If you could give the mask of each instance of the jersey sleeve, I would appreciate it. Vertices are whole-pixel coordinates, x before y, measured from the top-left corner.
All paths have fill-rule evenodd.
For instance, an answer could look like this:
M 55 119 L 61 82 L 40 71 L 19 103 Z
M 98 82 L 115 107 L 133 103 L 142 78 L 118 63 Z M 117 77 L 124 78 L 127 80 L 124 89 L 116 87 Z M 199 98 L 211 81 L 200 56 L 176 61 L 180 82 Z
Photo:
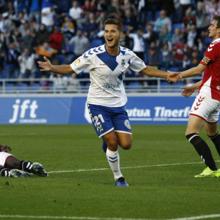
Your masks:
M 132 56 L 130 63 L 130 64 L 129 68 L 133 71 L 138 72 L 142 71 L 145 67 L 146 69 L 146 65 L 143 60 L 139 58 L 136 54 L 133 53 Z
M 85 72 L 89 72 L 91 64 L 90 58 L 91 57 L 87 56 L 86 51 L 85 53 L 72 62 L 70 65 L 73 70 L 76 74 L 78 74 L 83 71 Z
M 206 62 L 215 61 L 220 55 L 219 56 L 220 49 L 220 45 L 219 43 L 215 44 L 211 43 L 205 52 L 204 57 L 200 63 L 203 64 L 207 65 L 208 63 Z

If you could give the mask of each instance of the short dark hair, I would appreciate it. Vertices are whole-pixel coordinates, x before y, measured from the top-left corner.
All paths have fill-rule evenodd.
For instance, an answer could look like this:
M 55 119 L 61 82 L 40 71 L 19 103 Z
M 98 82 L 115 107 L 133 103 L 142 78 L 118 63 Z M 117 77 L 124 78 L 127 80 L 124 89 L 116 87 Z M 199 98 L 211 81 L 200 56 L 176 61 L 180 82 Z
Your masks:
M 120 19 L 118 18 L 112 17 L 107 18 L 104 22 L 104 26 L 110 24 L 117 25 L 119 30 L 122 30 L 122 24 Z
M 214 20 L 218 21 L 217 22 L 217 28 L 220 28 L 220 16 L 214 16 L 213 19 Z

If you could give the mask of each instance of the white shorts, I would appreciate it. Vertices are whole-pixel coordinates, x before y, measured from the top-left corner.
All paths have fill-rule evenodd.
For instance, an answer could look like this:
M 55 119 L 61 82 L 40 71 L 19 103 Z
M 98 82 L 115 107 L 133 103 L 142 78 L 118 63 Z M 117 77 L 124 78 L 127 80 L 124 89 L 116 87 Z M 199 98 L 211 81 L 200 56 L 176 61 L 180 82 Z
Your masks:
M 0 152 L 0 166 L 3 166 L 4 167 L 6 160 L 9 156 L 12 156 L 12 154 L 5 152 Z
M 209 92 L 210 91 L 204 90 L 202 91 L 200 91 L 200 92 L 197 96 L 192 106 L 189 114 L 197 116 L 203 119 L 208 122 L 213 123 L 218 121 L 219 117 L 220 106 L 220 102 L 219 101 L 212 98 Z

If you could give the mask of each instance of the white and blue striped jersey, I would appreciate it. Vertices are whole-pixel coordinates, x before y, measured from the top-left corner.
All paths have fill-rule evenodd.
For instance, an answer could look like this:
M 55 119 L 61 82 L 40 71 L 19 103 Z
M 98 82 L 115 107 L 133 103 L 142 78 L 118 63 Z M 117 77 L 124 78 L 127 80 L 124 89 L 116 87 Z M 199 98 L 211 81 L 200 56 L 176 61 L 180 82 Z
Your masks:
M 139 72 L 145 68 L 146 66 L 143 60 L 142 60 L 132 51 L 124 47 L 120 47 L 120 53 L 116 56 L 112 56 L 106 52 L 105 45 L 101 45 L 101 46 L 93 48 L 85 52 L 85 53 L 70 64 L 71 67 L 76 74 L 78 74 L 83 71 L 84 72 L 89 72 L 91 84 L 90 85 L 87 100 L 88 104 L 100 105 L 110 107 L 118 107 L 123 106 L 127 103 L 127 98 L 124 87 L 123 82 L 123 75 L 129 68 L 135 72 Z

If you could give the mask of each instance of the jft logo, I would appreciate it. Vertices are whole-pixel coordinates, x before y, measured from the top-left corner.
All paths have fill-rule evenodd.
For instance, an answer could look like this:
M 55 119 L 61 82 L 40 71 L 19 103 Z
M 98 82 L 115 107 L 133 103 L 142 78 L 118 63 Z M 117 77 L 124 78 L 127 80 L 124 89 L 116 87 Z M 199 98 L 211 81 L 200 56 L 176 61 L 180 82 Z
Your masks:
M 9 123 L 14 123 L 21 120 L 21 121 L 26 118 L 27 119 L 29 119 L 29 122 L 33 121 L 34 118 L 35 120 L 37 116 L 36 113 L 37 108 L 38 110 L 38 105 L 36 100 L 25 99 L 25 100 L 16 99 L 15 104 L 12 106 L 13 110 L 12 118 L 10 120 L 9 118 Z M 25 121 L 24 122 L 25 124 Z M 28 124 L 28 121 L 27 122 Z

